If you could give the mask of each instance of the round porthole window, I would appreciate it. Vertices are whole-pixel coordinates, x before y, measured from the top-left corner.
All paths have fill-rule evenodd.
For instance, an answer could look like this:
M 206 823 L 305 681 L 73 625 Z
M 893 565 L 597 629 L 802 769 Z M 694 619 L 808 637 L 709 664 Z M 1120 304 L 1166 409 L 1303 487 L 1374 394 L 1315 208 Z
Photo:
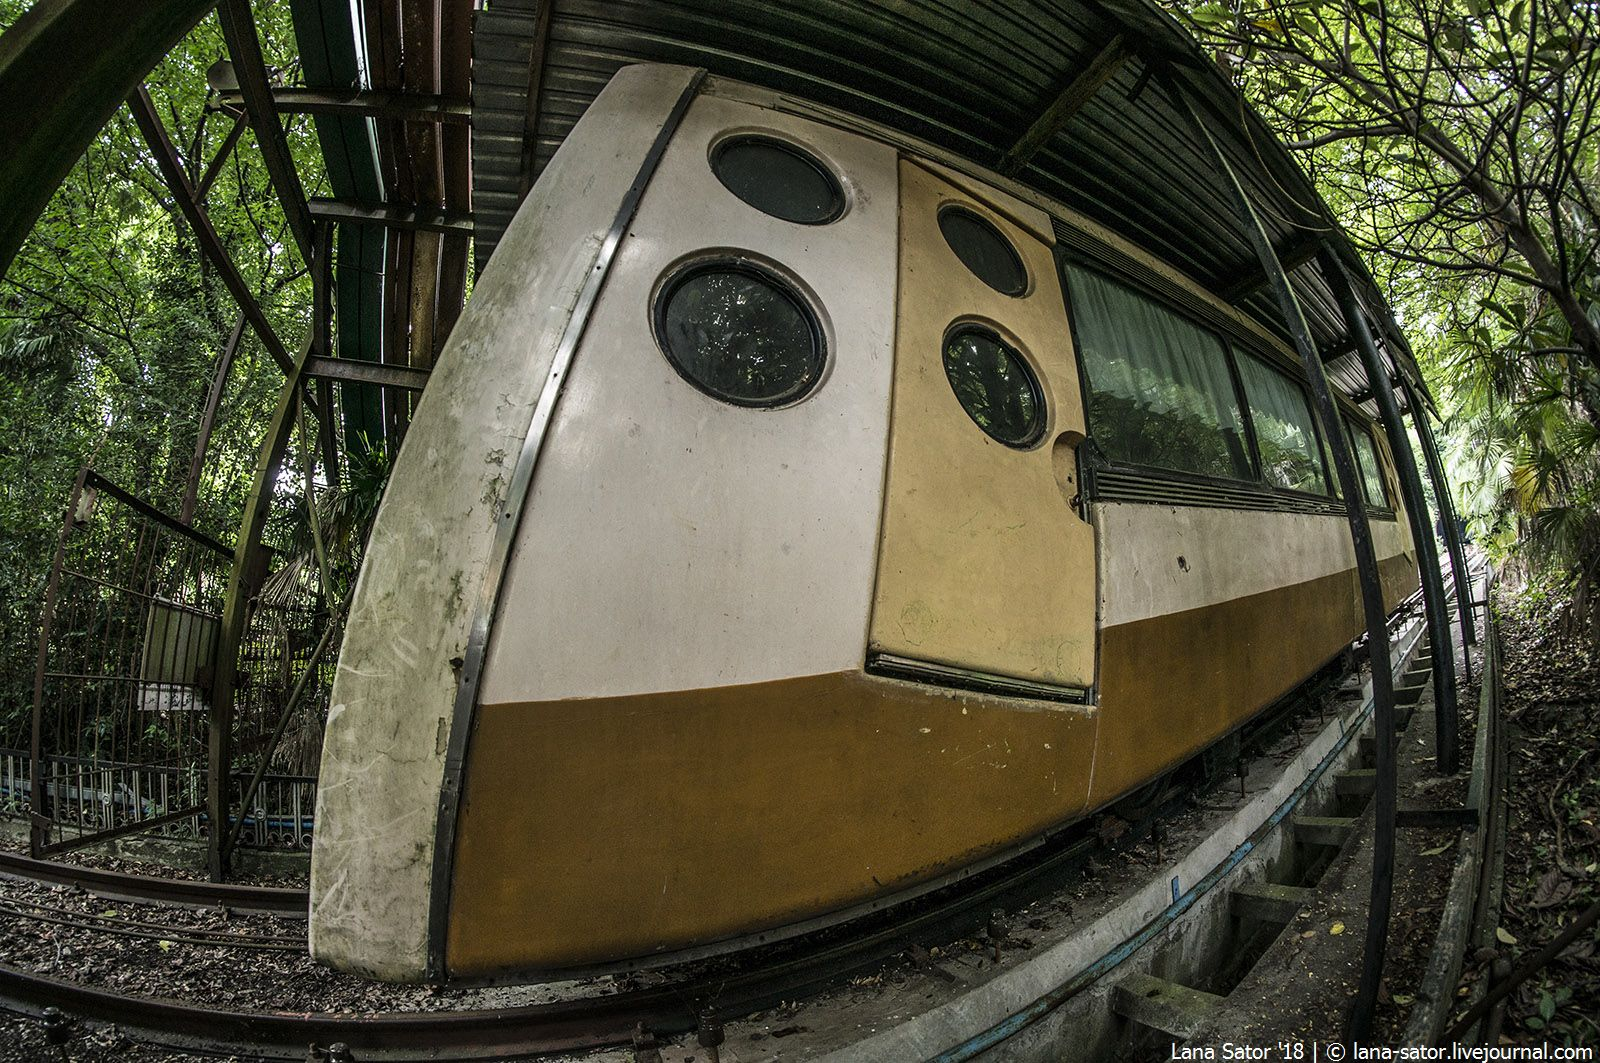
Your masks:
M 826 358 L 825 341 L 817 317 L 800 293 L 776 274 L 744 262 L 713 262 L 693 267 L 671 281 L 662 292 L 656 308 L 656 331 L 666 356 L 679 374 L 704 393 L 735 405 L 751 407 L 779 406 L 798 400 L 815 387 L 821 377 Z
M 823 164 L 799 148 L 775 138 L 751 135 L 733 138 L 718 145 L 711 159 L 712 169 L 721 182 L 735 195 L 748 204 L 768 214 L 790 222 L 813 225 L 834 221 L 844 212 L 845 198 L 840 184 Z
M 1044 435 L 1045 411 L 1041 388 L 1022 355 L 988 328 L 962 325 L 948 334 L 944 343 L 943 364 L 952 389 L 967 414 L 990 437 L 1007 446 L 1020 449 L 1033 445 Z
M 1006 237 L 990 222 L 971 210 L 958 206 L 947 206 L 940 211 L 938 218 L 939 227 L 948 245 L 967 268 L 987 285 L 1005 295 L 1017 297 L 1027 289 L 1027 274 L 1020 257 Z

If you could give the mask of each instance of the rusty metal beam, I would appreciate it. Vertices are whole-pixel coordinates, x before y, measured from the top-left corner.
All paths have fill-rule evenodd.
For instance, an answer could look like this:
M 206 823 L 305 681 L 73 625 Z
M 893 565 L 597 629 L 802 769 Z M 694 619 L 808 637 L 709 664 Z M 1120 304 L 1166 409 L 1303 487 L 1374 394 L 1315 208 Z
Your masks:
M 342 383 L 355 383 L 397 388 L 409 391 L 422 391 L 431 373 L 427 370 L 404 365 L 319 356 L 312 356 L 306 363 L 304 374 L 311 378 Z
M 1353 337 L 1347 336 L 1339 341 L 1327 347 L 1320 352 L 1320 359 L 1325 364 L 1330 363 L 1337 358 L 1355 351 L 1357 343 Z
M 155 157 L 157 167 L 191 229 L 202 252 L 211 263 L 272 358 L 287 374 L 294 370 L 294 359 L 289 355 L 221 241 L 190 184 L 164 125 L 156 113 L 147 91 L 141 84 L 129 98 L 128 102 L 136 122 Z
M 213 431 L 232 365 L 243 335 L 246 319 L 241 313 L 222 348 L 203 410 L 179 515 L 179 519 L 186 525 L 191 524 L 196 506 L 200 480 Z
M 230 853 L 227 844 L 232 788 L 233 728 L 240 648 L 247 634 L 251 601 L 259 588 L 253 584 L 257 573 L 262 571 L 263 536 L 289 440 L 296 423 L 304 384 L 304 366 L 311 357 L 326 353 L 324 346 L 330 333 L 326 316 L 331 304 L 326 296 L 331 280 L 331 240 L 321 239 L 311 263 L 313 286 L 313 321 L 302 347 L 281 385 L 275 409 L 258 453 L 256 469 L 233 552 L 234 558 L 220 621 L 212 700 L 208 720 L 208 758 L 206 806 L 211 825 L 207 840 L 208 871 L 212 881 L 224 881 L 229 871 Z
M 1061 92 L 1014 145 L 1003 154 L 996 167 L 999 172 L 1007 176 L 1016 176 L 1053 136 L 1065 126 L 1123 66 L 1134 53 L 1133 46 L 1125 34 L 1119 33 L 1104 45 L 1088 64 Z M 551 5 L 542 3 L 541 10 Z
M 240 93 L 268 173 L 269 180 L 278 198 L 304 262 L 310 264 L 313 258 L 314 234 L 303 186 L 288 147 L 280 117 L 273 105 L 272 92 L 249 0 L 222 0 L 217 6 L 219 20 L 240 88 Z
M 271 91 L 272 106 L 281 114 L 335 115 L 340 114 L 468 126 L 472 121 L 470 99 L 466 97 L 424 93 L 369 90 L 336 91 L 304 89 L 280 88 Z M 244 106 L 243 93 L 226 92 L 220 97 L 223 104 Z
M 195 188 L 195 195 L 201 202 L 205 200 L 212 185 L 231 155 L 248 124 L 248 119 L 246 113 L 240 112 L 235 115 L 234 124 Z
M 0 38 L 0 180 L 0 200 L 7 208 L 0 212 L 0 275 L 4 274 L 54 192 L 106 122 L 150 70 L 211 8 L 215 0 L 150 0 L 132 5 L 120 0 L 38 0 Z
M 413 237 L 410 256 L 411 274 L 407 285 L 409 320 L 406 330 L 408 345 L 391 351 L 391 361 L 407 361 L 412 367 L 427 368 L 432 364 L 438 313 L 438 298 L 442 235 L 422 230 Z M 402 72 L 402 90 L 409 93 L 432 94 L 443 92 L 440 0 L 405 0 L 402 6 L 403 50 L 406 59 Z M 444 162 L 441 139 L 442 127 L 431 123 L 408 122 L 403 126 L 402 137 L 414 183 L 414 201 L 420 208 L 442 209 L 446 206 Z
M 471 97 L 471 76 L 473 0 L 443 0 L 441 8 L 441 92 Z M 437 319 L 430 361 L 436 359 L 460 315 L 463 305 L 471 241 L 463 235 L 445 236 L 441 252 L 437 299 Z M 471 166 L 471 129 L 459 126 L 444 126 L 441 131 L 444 172 L 444 204 L 447 208 L 468 212 L 472 211 Z
M 332 227 L 327 223 L 318 223 L 314 236 L 314 245 L 318 248 L 328 248 L 329 252 L 323 257 L 320 271 L 313 274 L 313 356 L 329 356 L 335 349 L 333 330 L 333 297 L 334 279 L 331 265 Z M 336 420 L 339 408 L 334 405 L 331 382 L 322 379 L 318 382 L 315 404 L 308 396 L 306 401 L 318 413 L 320 448 L 328 482 L 336 486 L 341 480 Z
M 348 200 L 314 197 L 309 202 L 312 217 L 320 221 L 374 225 L 402 231 L 423 231 L 468 236 L 473 232 L 473 220 L 471 214 L 450 210 L 421 208 L 401 205 L 369 206 Z

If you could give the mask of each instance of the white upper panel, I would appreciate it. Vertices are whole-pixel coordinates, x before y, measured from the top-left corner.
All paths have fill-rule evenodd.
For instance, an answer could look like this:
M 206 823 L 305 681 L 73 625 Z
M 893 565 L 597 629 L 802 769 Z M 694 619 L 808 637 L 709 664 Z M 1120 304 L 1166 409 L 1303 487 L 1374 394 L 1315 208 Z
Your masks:
M 897 155 L 895 149 L 837 129 L 752 105 L 703 95 L 688 112 L 639 208 L 584 337 L 543 450 L 503 591 L 480 698 L 487 703 L 607 696 L 744 683 L 857 668 L 863 656 L 872 596 L 888 434 L 897 264 Z M 820 312 L 830 360 L 820 387 L 796 405 L 780 409 L 739 408 L 711 398 L 678 376 L 651 334 L 653 300 L 664 273 L 687 259 L 742 251 L 795 280 Z M 849 203 L 841 219 L 825 225 L 797 225 L 764 214 L 731 194 L 710 170 L 709 152 L 716 141 L 733 132 L 765 132 L 801 146 L 826 163 L 843 182 Z
M 1108 627 L 1211 605 L 1306 582 L 1354 569 L 1355 557 L 1346 518 L 1338 516 L 1176 506 L 1107 503 L 1095 507 L 1100 536 L 1102 576 L 1101 626 Z M 1370 521 L 1376 555 L 1381 560 L 1409 550 L 1409 542 L 1396 521 Z

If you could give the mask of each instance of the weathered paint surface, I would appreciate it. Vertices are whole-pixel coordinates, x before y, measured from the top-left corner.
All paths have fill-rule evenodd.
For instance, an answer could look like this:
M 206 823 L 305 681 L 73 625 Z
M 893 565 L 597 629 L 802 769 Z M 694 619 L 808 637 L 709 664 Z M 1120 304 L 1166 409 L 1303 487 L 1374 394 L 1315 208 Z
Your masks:
M 1295 684 L 1361 629 L 1360 606 L 1343 519 L 1232 511 L 1100 505 L 1099 586 L 1093 530 L 1070 511 L 1071 445 L 1083 428 L 1075 365 L 1042 210 L 939 165 L 900 161 L 892 148 L 829 125 L 711 95 L 692 107 L 623 245 L 551 427 L 501 601 L 466 771 L 447 943 L 447 964 L 458 976 L 560 968 L 683 948 L 795 922 L 934 879 L 1082 815 L 1198 749 Z M 321 960 L 386 978 L 422 976 L 438 797 L 461 653 L 493 537 L 493 517 L 570 305 L 623 192 L 687 73 L 658 68 L 625 72 L 570 139 L 513 225 L 445 354 L 397 468 L 357 595 L 329 724 L 313 871 L 313 950 Z M 789 410 L 738 410 L 704 396 L 675 375 L 650 334 L 651 297 L 666 270 L 708 247 L 751 254 L 792 277 L 821 310 L 832 360 L 820 390 Z M 1026 352 L 1043 384 L 1052 421 L 1040 447 L 1019 453 L 989 440 L 958 406 L 939 359 L 943 331 L 960 316 L 990 322 Z M 706 163 L 716 137 L 759 130 L 806 145 L 844 178 L 851 205 L 841 220 L 815 229 L 769 219 L 726 192 Z M 1094 680 L 1096 611 L 1102 615 L 1099 707 L 1081 709 L 947 691 L 861 675 L 866 648 L 1058 683 Z M 938 204 L 959 201 L 992 218 L 1022 252 L 1034 284 L 1021 300 L 995 294 L 966 272 L 937 233 Z M 1404 522 L 1371 522 L 1390 605 L 1417 583 Z M 900 621 L 918 600 L 935 620 L 912 643 Z M 716 81 L 712 93 L 778 102 L 749 88 Z
M 902 162 L 901 251 L 896 375 L 888 486 L 870 648 L 890 654 L 1049 683 L 1090 685 L 1094 670 L 1094 531 L 1068 504 L 1075 493 L 1073 447 L 1085 431 L 1076 364 L 1049 236 L 1049 216 L 994 189 L 979 194 L 910 160 Z M 993 327 L 1028 360 L 1044 393 L 1048 424 L 1041 441 L 1027 450 L 1013 449 L 990 438 L 966 413 L 951 387 L 942 360 L 945 334 L 964 320 Z M 989 288 L 959 260 L 938 229 L 938 210 L 950 204 L 964 206 L 991 221 L 1019 252 L 1029 275 L 1029 289 L 1017 298 Z
M 1342 517 L 1130 504 L 1100 504 L 1094 508 L 1102 539 L 1100 730 L 1090 804 L 1104 804 L 1199 750 L 1299 683 L 1364 629 L 1362 607 L 1347 523 Z M 1404 554 L 1403 522 L 1370 520 L 1389 609 L 1418 585 L 1414 558 Z
M 859 672 L 677 693 L 482 707 L 463 809 L 448 950 L 451 972 L 460 975 L 569 966 L 682 947 L 800 920 L 950 871 L 1082 813 L 1095 731 L 1089 711 L 1066 707 L 1027 711 L 1017 703 L 862 676 Z
M 426 968 L 428 911 L 441 777 L 457 688 L 452 659 L 462 656 L 490 554 L 495 518 L 549 363 L 576 297 L 621 199 L 690 72 L 678 67 L 626 69 L 609 85 L 522 207 L 441 357 L 402 449 L 376 522 L 354 599 L 333 691 L 323 748 L 311 880 L 310 950 L 321 961 L 383 979 L 420 979 Z
M 866 638 L 882 500 L 893 354 L 898 162 L 893 149 L 825 126 L 702 93 L 684 118 L 631 225 L 576 359 L 543 452 L 507 579 L 480 695 L 484 705 L 689 689 L 835 672 L 859 666 Z M 677 374 L 652 334 L 652 311 L 664 277 L 685 263 L 743 253 L 792 278 L 817 309 L 828 339 L 828 364 L 820 386 L 796 404 L 777 409 L 739 408 L 702 393 Z M 716 141 L 754 131 L 802 146 L 840 176 L 849 203 L 843 217 L 824 225 L 798 225 L 769 215 L 735 197 L 712 173 L 709 158 Z

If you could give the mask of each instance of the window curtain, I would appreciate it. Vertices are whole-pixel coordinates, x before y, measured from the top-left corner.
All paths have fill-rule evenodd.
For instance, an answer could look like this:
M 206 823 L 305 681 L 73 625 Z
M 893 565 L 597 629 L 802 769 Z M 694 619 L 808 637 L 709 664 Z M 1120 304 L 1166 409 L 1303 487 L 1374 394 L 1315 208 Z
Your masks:
M 1074 321 L 1090 392 L 1088 417 L 1092 438 L 1114 460 L 1224 478 L 1251 479 L 1254 473 L 1241 424 L 1240 411 L 1220 339 L 1143 295 L 1091 271 L 1068 264 L 1066 271 Z

